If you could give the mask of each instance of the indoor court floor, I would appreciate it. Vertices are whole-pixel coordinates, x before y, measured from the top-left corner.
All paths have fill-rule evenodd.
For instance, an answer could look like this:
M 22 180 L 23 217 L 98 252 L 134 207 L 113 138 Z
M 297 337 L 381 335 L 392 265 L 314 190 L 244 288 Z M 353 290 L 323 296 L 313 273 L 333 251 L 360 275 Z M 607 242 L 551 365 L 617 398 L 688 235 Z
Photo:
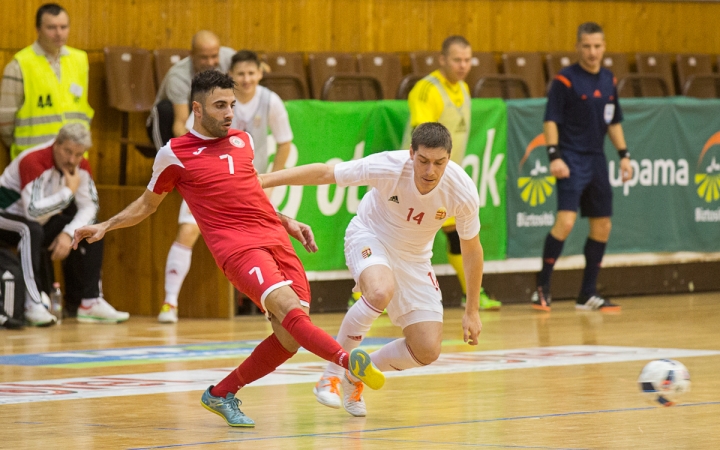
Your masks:
M 501 312 L 481 312 L 484 327 L 479 347 L 462 343 L 461 309 L 446 309 L 442 357 L 433 366 L 390 374 L 383 390 L 365 392 L 369 416 L 359 419 L 317 403 L 311 390 L 324 365 L 318 357 L 303 351 L 263 381 L 240 390 L 241 409 L 257 423 L 255 429 L 234 429 L 199 405 L 203 389 L 225 377 L 271 329 L 262 316 L 247 316 L 228 321 L 183 319 L 176 325 L 161 325 L 152 317 L 134 317 L 122 325 L 89 325 L 67 320 L 52 329 L 28 328 L 22 331 L 0 330 L 0 423 L 0 448 L 15 449 L 386 449 L 720 449 L 720 293 L 704 293 L 615 299 L 624 308 L 620 314 L 576 312 L 573 302 L 556 302 L 551 313 L 534 312 L 528 304 L 504 306 Z M 654 406 L 638 391 L 637 376 L 648 360 L 673 358 L 685 363 L 692 377 L 692 390 L 674 407 Z M 369 351 L 401 334 L 384 315 L 375 324 L 365 344 Z M 337 331 L 342 314 L 316 314 L 312 320 L 333 335 Z

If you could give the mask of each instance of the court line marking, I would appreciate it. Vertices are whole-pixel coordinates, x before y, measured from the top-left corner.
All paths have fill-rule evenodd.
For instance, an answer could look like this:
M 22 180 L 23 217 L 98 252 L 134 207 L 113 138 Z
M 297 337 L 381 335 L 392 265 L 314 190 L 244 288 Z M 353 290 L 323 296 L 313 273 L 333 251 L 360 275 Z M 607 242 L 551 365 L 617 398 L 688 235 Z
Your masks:
M 381 432 L 401 430 L 429 428 L 445 426 L 465 425 L 509 421 L 532 420 L 556 417 L 565 417 L 587 415 L 615 413 L 643 411 L 663 409 L 659 406 L 638 407 L 588 411 L 575 411 L 571 412 L 509 417 L 452 422 L 436 423 L 361 430 L 343 431 L 323 433 L 315 433 L 280 436 L 252 437 L 241 439 L 234 439 L 188 443 L 146 447 L 132 447 L 127 450 L 149 450 L 171 448 L 177 448 L 201 445 L 210 445 L 251 441 L 264 441 L 278 439 L 288 439 L 310 437 L 344 437 L 351 434 Z M 575 450 L 577 448 L 518 446 L 503 444 L 468 444 L 449 442 L 446 445 L 455 445 L 485 447 L 516 448 L 529 448 L 563 450 Z M 684 404 L 677 404 L 672 408 L 685 407 L 710 406 L 720 405 L 720 401 L 708 401 Z M 423 442 L 409 440 L 397 442 Z M 374 440 L 378 438 L 369 438 Z
M 434 364 L 406 371 L 385 373 L 388 378 L 536 368 L 636 361 L 666 358 L 679 358 L 720 355 L 720 351 L 610 346 L 577 345 L 573 346 L 563 346 L 452 353 L 442 354 Z M 47 380 L 18 381 L 0 383 L 0 405 L 50 401 L 69 400 L 196 391 L 203 391 L 236 368 L 232 367 L 192 370 L 83 377 Z M 327 364 L 320 360 L 306 363 L 285 363 L 268 376 L 254 382 L 245 389 L 263 386 L 315 383 Z

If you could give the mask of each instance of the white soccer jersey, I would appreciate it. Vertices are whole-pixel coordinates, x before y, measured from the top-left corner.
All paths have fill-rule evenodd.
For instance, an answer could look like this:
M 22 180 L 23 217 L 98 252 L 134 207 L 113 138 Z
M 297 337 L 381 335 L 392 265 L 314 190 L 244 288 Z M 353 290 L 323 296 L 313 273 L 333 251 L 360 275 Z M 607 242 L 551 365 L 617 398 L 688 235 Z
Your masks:
M 438 185 L 430 192 L 424 195 L 419 192 L 414 182 L 412 161 L 408 149 L 374 154 L 361 159 L 337 164 L 333 170 L 338 186 L 365 185 L 373 187 L 364 197 L 358 208 L 357 216 L 353 221 L 373 232 L 383 244 L 395 250 L 401 258 L 410 261 L 424 261 L 431 258 L 434 237 L 448 217 L 455 217 L 457 231 L 461 239 L 470 239 L 480 232 L 479 209 L 479 197 L 475 184 L 460 166 L 450 161 Z

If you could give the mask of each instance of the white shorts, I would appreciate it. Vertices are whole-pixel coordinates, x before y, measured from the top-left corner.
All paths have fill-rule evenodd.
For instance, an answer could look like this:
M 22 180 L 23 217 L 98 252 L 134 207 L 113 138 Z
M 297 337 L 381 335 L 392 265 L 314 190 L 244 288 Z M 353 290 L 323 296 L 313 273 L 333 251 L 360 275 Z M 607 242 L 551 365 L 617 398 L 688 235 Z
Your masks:
M 437 284 L 437 279 L 430 261 L 417 262 L 404 260 L 398 257 L 392 249 L 381 243 L 373 233 L 359 226 L 353 221 L 348 227 L 345 237 L 345 254 L 347 266 L 357 284 L 361 273 L 368 267 L 375 265 L 384 265 L 391 269 L 394 276 L 395 286 L 394 295 L 387 307 L 387 311 L 392 323 L 403 328 L 414 323 L 429 321 L 443 322 L 442 294 Z
M 180 209 L 178 220 L 178 224 L 191 224 L 198 225 L 188 206 L 184 199 L 181 204 Z

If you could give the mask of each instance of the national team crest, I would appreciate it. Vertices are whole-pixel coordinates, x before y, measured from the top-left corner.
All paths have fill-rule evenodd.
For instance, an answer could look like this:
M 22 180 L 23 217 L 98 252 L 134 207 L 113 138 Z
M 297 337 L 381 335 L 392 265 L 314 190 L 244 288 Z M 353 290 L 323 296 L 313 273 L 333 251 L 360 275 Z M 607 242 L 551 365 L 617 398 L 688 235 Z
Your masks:
M 363 259 L 365 259 L 369 258 L 372 254 L 370 247 L 364 247 L 361 253 Z
M 243 148 L 245 146 L 245 142 L 243 140 L 236 136 L 232 136 L 229 140 L 230 144 L 234 146 L 239 148 Z
M 442 207 L 438 209 L 435 215 L 435 219 L 438 220 L 442 220 L 446 219 L 447 215 L 447 213 L 446 208 Z

